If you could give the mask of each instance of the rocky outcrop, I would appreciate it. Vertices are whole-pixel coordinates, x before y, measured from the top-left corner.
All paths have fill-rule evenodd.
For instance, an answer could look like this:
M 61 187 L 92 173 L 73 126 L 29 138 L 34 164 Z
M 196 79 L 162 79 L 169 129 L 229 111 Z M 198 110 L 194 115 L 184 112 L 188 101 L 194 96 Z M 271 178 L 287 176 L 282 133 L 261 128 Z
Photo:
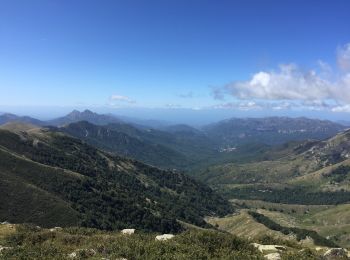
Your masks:
M 341 259 L 350 259 L 349 254 L 349 253 L 346 249 L 340 248 L 332 248 L 328 250 L 323 255 L 326 260 Z
M 169 240 L 175 237 L 173 234 L 164 234 L 162 235 L 157 235 L 155 239 L 156 240 L 160 241 L 164 241 Z
M 124 229 L 120 232 L 123 234 L 125 234 L 130 235 L 135 233 L 135 229 Z
M 267 260 L 281 260 L 281 255 L 278 253 L 271 253 L 264 256 Z
M 256 243 L 253 243 L 251 244 L 261 252 L 263 253 L 265 251 L 269 251 L 276 252 L 285 251 L 287 248 L 285 246 L 277 245 L 264 245 Z
M 77 250 L 69 254 L 68 253 L 68 258 L 74 259 L 79 258 L 79 259 L 82 258 L 88 258 L 92 257 L 96 255 L 96 251 L 93 249 L 81 249 Z

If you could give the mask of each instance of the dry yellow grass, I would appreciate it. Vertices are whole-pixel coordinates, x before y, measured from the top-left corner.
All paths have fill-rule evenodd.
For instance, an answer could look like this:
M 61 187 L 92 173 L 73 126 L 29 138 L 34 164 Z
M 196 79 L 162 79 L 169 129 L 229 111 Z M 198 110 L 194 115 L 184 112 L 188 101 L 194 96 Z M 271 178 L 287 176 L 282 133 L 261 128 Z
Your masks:
M 16 232 L 15 225 L 11 224 L 0 224 L 0 241 L 4 239 L 7 236 Z
M 272 230 L 257 222 L 247 213 L 247 210 L 241 210 L 239 214 L 235 215 L 227 216 L 223 218 L 206 218 L 207 222 L 217 227 L 221 230 L 226 231 L 232 234 L 249 239 L 254 239 L 259 238 L 265 235 L 268 235 L 273 237 L 287 240 L 292 238 L 285 235 L 280 232 Z

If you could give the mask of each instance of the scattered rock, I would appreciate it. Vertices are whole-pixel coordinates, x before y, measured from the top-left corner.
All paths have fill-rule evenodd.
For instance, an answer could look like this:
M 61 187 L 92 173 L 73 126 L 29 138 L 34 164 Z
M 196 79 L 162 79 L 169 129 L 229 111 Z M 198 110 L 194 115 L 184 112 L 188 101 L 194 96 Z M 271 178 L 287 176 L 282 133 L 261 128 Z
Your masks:
M 327 250 L 323 256 L 327 259 L 331 259 L 344 258 L 344 259 L 348 258 L 348 251 L 346 249 L 340 248 L 332 248 L 328 250 Z
M 71 252 L 73 253 L 68 254 L 68 258 L 77 258 L 77 253 L 75 252 Z
M 157 235 L 155 239 L 159 241 L 162 241 L 169 240 L 175 237 L 173 234 L 165 234 L 161 235 Z
M 326 248 L 320 247 L 316 247 L 315 250 L 318 251 L 324 250 Z
M 12 249 L 12 247 L 8 247 L 2 246 L 0 244 L 0 255 L 4 249 L 5 250 Z
M 124 229 L 120 232 L 123 234 L 125 234 L 130 235 L 135 233 L 135 229 Z
M 281 257 L 279 253 L 271 253 L 264 256 L 264 257 L 269 260 L 281 260 Z
M 257 243 L 253 243 L 251 244 L 261 252 L 263 253 L 265 251 L 273 251 L 278 252 L 287 250 L 285 246 L 277 245 L 262 245 Z
M 62 230 L 62 228 L 60 227 L 55 227 L 48 230 L 51 232 Z
M 72 259 L 76 258 L 85 257 L 94 257 L 92 256 L 96 255 L 96 251 L 93 249 L 79 249 L 75 251 L 69 254 L 68 253 L 68 258 L 72 258 Z

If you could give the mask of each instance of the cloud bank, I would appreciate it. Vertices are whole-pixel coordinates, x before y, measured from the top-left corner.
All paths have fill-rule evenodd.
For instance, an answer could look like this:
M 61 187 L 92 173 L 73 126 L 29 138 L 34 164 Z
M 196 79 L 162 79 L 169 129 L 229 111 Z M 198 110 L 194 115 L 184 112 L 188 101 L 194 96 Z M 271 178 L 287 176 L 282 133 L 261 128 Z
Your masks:
M 275 109 L 286 109 L 296 107 L 305 107 L 317 110 L 324 109 L 328 109 L 335 112 L 350 112 L 350 43 L 338 48 L 336 57 L 338 67 L 334 71 L 331 66 L 320 60 L 317 68 L 311 70 L 305 71 L 295 64 L 288 64 L 280 65 L 277 70 L 264 71 L 256 72 L 248 81 L 238 81 L 230 83 L 222 88 L 215 88 L 212 92 L 214 99 L 222 100 L 226 96 L 232 96 L 238 100 L 245 100 L 250 101 L 246 107 L 255 107 L 253 108 L 269 107 Z M 235 107 L 240 107 L 236 103 Z M 260 101 L 259 105 L 256 101 Z

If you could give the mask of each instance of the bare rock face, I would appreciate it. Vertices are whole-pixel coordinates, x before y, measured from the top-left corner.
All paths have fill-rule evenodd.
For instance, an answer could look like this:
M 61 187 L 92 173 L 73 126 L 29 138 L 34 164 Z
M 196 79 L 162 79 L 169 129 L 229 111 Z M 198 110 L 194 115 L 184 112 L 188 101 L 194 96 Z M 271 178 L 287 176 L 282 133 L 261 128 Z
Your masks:
M 79 258 L 79 259 L 82 258 L 89 258 L 94 256 L 95 254 L 96 256 L 96 251 L 93 249 L 80 249 L 78 250 L 77 250 L 69 254 L 68 253 L 68 258 L 74 259 Z
M 159 241 L 164 241 L 169 240 L 175 237 L 173 234 L 162 234 L 164 235 L 160 235 L 156 236 L 156 237 L 155 239 Z
M 53 227 L 55 228 L 50 228 L 49 231 L 52 232 L 59 231 L 63 229 L 60 227 Z
M 323 256 L 328 260 L 339 259 L 350 259 L 348 256 L 348 251 L 346 249 L 340 248 L 332 248 L 328 250 L 327 250 Z
M 286 247 L 285 246 L 277 245 L 262 245 L 257 243 L 253 243 L 251 244 L 261 252 L 263 253 L 265 251 L 271 251 L 278 252 L 286 250 Z
M 0 244 L 0 255 L 1 253 L 1 252 L 5 250 L 12 249 L 12 247 L 8 247 L 2 246 Z
M 130 235 L 135 233 L 135 229 L 124 229 L 120 232 L 123 234 Z
M 281 260 L 281 257 L 279 253 L 271 253 L 264 256 L 267 260 Z

